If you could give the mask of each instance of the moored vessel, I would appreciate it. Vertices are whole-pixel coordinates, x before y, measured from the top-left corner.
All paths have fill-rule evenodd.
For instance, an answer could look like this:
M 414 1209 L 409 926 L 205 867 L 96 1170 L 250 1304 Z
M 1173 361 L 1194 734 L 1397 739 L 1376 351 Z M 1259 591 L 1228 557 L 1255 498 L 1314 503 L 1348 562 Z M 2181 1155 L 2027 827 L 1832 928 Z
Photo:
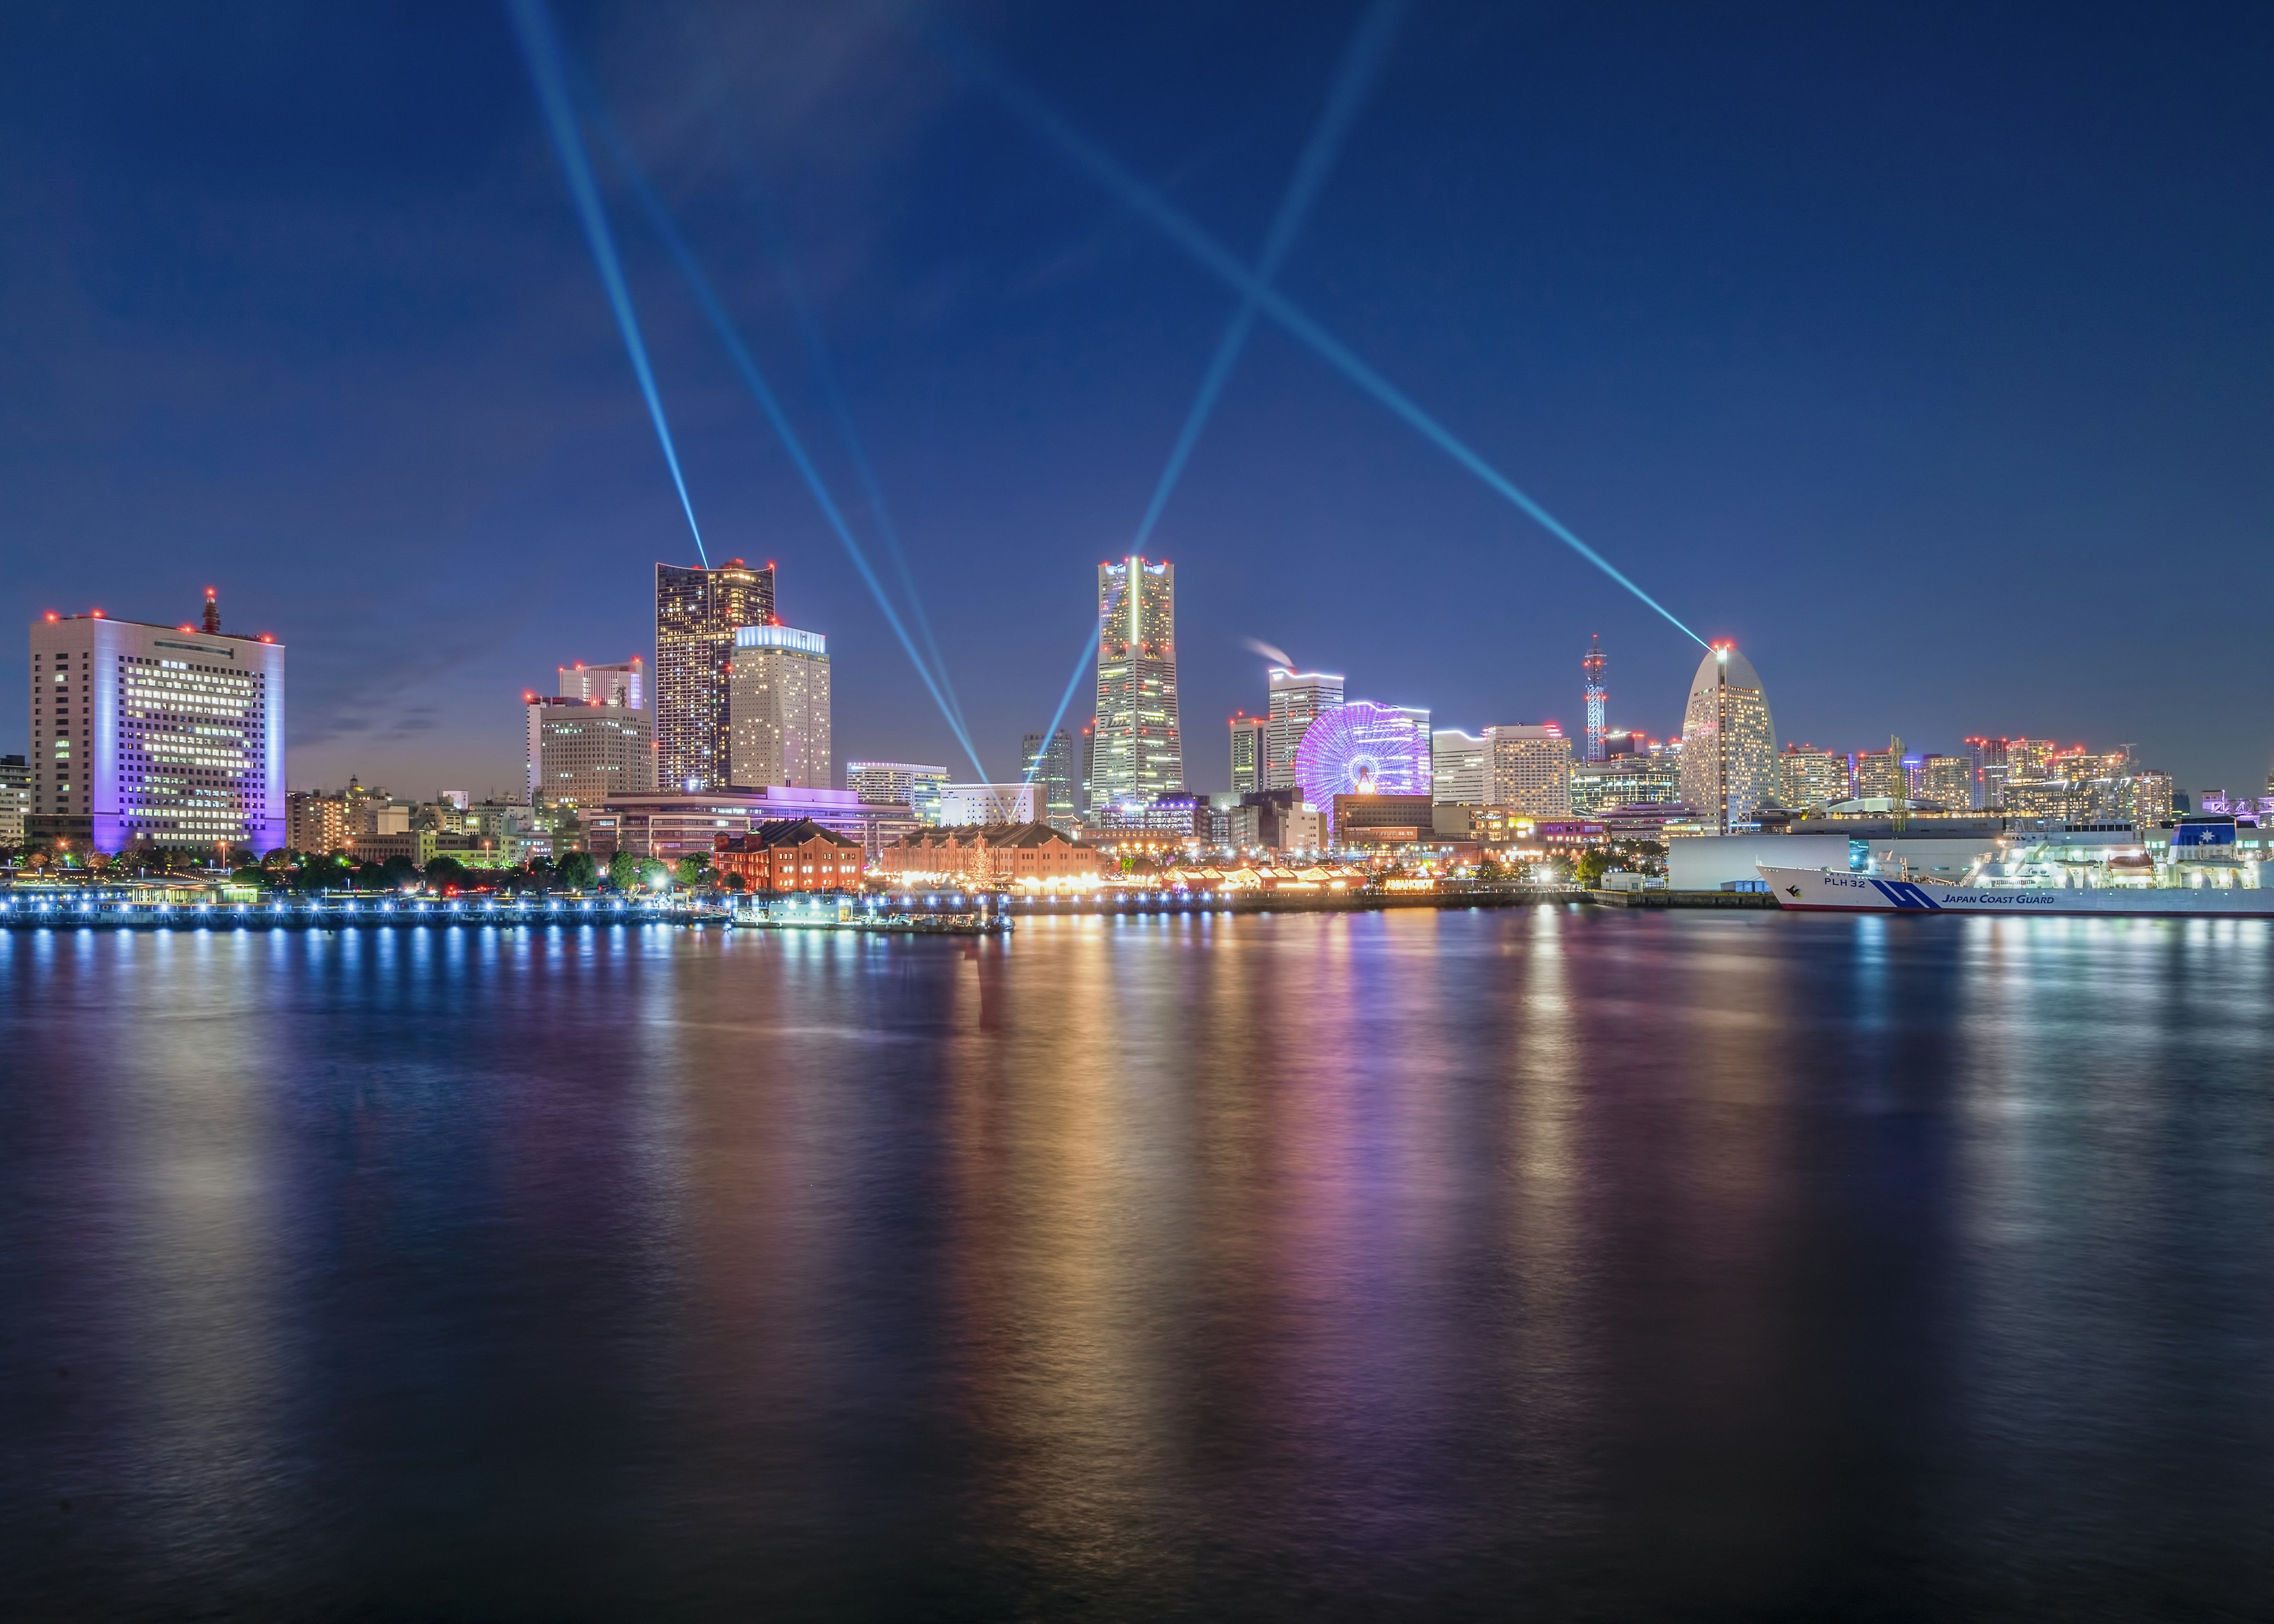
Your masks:
M 1921 877 L 1894 867 L 1853 871 L 1758 864 L 1759 875 L 1781 907 L 1796 911 L 1879 912 L 2224 918 L 2274 917 L 2274 890 L 2263 883 L 2263 861 L 2242 853 L 2233 817 L 2193 816 L 2169 828 L 2167 840 L 2097 838 L 2086 845 L 2059 835 L 2002 839 L 1955 882 Z

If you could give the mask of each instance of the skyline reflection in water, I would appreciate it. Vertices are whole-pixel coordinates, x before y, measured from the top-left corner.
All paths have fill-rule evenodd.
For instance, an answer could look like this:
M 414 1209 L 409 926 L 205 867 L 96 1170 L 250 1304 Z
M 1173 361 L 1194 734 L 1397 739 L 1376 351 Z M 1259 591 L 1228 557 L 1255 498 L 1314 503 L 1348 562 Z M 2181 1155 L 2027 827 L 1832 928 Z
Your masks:
M 637 930 L 0 936 L 1 1584 L 27 1616 L 245 1614 L 1148 1618 L 1171 1613 L 1690 1617 L 1701 1613 L 2126 1617 L 2254 1613 L 2274 1587 L 2273 936 L 2259 922 L 1784 918 L 1538 908 L 1500 912 L 1035 920 L 1003 943 Z

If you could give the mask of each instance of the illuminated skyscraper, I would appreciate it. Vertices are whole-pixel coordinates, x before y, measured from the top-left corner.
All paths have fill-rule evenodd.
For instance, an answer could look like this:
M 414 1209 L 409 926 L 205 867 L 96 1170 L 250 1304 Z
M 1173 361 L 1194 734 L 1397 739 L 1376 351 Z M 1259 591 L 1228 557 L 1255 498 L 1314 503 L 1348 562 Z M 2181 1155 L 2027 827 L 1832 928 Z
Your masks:
M 1696 672 L 1685 710 L 1681 756 L 1682 797 L 1703 823 L 1717 832 L 1728 832 L 1756 823 L 1758 806 L 1779 791 L 1773 719 L 1760 680 L 1748 660 L 1729 643 L 1712 646 Z
M 1229 721 L 1231 780 L 1231 793 L 1239 796 L 1264 790 L 1269 751 L 1268 720 L 1241 711 L 1235 714 Z
M 210 852 L 220 845 L 266 853 L 286 843 L 283 720 L 284 648 L 270 637 L 222 633 L 217 605 L 209 591 L 200 630 L 113 620 L 96 612 L 32 622 L 29 637 L 31 717 L 27 837 L 57 837 L 79 848 L 115 853 L 131 845 Z
M 737 558 L 714 568 L 657 564 L 656 574 L 657 693 L 655 716 L 658 787 L 674 793 L 726 787 L 731 781 L 732 743 L 729 712 L 729 676 L 736 633 L 741 628 L 767 625 L 775 616 L 774 565 L 754 569 Z
M 1585 760 L 1594 763 L 1606 760 L 1606 721 L 1607 693 L 1604 680 L 1607 660 L 1600 648 L 1599 634 L 1592 635 L 1590 650 L 1583 660 L 1585 686 Z
M 825 790 L 832 781 L 831 673 L 825 635 L 772 624 L 746 626 L 736 631 L 729 685 L 730 782 L 744 789 L 779 786 Z
M 1317 715 L 1344 703 L 1344 678 L 1338 674 L 1317 673 L 1298 673 L 1279 666 L 1270 669 L 1265 789 L 1296 788 L 1295 761 L 1304 732 Z
M 1118 563 L 1100 564 L 1098 572 L 1099 653 L 1098 657 L 1096 733 L 1091 781 L 1093 804 L 1123 801 L 1150 801 L 1160 794 L 1180 791 L 1184 786 L 1175 651 L 1173 565 L 1132 556 Z

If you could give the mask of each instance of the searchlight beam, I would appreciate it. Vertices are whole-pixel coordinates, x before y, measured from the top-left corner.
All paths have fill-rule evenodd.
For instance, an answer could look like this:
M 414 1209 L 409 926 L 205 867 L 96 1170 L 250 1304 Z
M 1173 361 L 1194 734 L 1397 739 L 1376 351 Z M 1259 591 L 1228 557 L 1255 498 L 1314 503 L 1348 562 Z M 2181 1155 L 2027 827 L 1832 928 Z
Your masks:
M 566 88 L 561 47 L 543 0 L 505 0 L 532 79 L 548 132 L 561 162 L 589 246 L 613 311 L 701 560 L 707 569 L 707 555 L 621 267 Z
M 734 368 L 760 406 L 825 517 L 983 782 L 987 778 L 972 741 L 926 664 L 770 384 L 758 366 L 682 235 L 605 110 L 595 106 L 595 119 L 605 145 L 723 344 Z
M 1401 390 L 1284 297 L 1266 285 L 1226 247 L 1018 83 L 972 40 L 934 12 L 919 13 L 918 26 L 958 67 L 992 94 L 1074 168 L 1113 192 L 1208 271 L 1253 299 L 1265 315 L 1367 392 L 1494 491 L 1694 641 L 1708 646 L 1695 632 Z
M 1223 388 L 1254 327 L 1259 304 L 1258 291 L 1276 275 L 1328 176 L 1351 125 L 1371 88 L 1407 7 L 1408 0 L 1374 0 L 1347 47 L 1321 116 L 1306 144 L 1269 233 L 1252 286 L 1246 289 L 1218 343 L 1139 525 L 1132 552 L 1141 553 L 1213 412 Z M 1047 748 L 1099 646 L 1110 605 L 1093 626 L 1043 739 Z M 1040 753 L 1026 771 L 1026 783 L 1032 784 L 1042 758 Z

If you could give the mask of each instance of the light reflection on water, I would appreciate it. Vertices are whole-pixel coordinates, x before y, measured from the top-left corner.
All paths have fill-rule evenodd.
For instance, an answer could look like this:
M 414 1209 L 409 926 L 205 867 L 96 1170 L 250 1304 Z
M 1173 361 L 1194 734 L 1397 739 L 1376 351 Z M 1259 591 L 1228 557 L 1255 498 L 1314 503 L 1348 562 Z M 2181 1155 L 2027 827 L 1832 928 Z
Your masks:
M 1468 914 L 1035 920 L 1005 943 L 625 929 L 137 936 L 0 934 L 0 1586 L 39 1614 L 1156 1617 L 1169 1613 L 2102 1616 L 2249 1612 L 2273 1589 L 2274 944 L 2260 922 L 1783 918 L 1547 909 Z

